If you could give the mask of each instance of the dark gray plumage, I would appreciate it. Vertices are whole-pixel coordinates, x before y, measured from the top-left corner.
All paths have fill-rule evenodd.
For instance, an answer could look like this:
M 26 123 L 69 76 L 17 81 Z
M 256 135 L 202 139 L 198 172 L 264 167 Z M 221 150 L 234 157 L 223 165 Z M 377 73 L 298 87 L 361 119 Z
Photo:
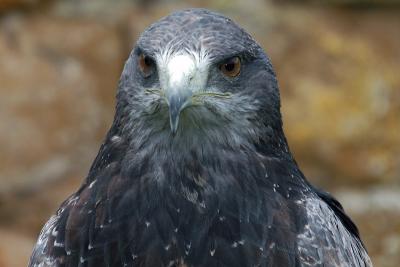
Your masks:
M 57 212 L 44 227 L 28 266 L 230 266 L 372 266 L 355 226 L 344 212 L 340 204 L 328 194 L 312 187 L 303 176 L 289 150 L 282 128 L 278 85 L 270 61 L 261 48 L 247 33 L 228 18 L 203 9 L 192 9 L 175 13 L 153 24 L 142 35 L 127 61 L 119 83 L 115 119 L 85 181 L 78 191 L 65 201 Z

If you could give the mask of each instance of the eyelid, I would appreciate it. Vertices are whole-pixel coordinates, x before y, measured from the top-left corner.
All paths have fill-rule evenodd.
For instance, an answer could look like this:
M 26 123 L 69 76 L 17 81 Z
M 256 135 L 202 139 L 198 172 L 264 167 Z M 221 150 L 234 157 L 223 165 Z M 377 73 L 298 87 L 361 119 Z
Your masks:
M 243 59 L 241 53 L 235 53 L 228 56 L 225 56 L 221 59 L 220 59 L 216 62 L 218 66 L 225 63 L 231 59 L 237 57 L 238 57 L 241 62 L 243 61 Z
M 241 52 L 237 52 L 226 55 L 217 59 L 215 63 L 217 67 L 218 66 L 221 64 L 234 57 L 238 57 L 240 60 L 242 65 L 247 63 L 250 62 L 256 58 L 257 57 L 253 54 L 249 53 L 249 51 L 239 51 Z
M 143 47 L 137 47 L 135 52 L 136 56 L 141 56 L 139 55 L 143 54 L 149 57 L 154 61 L 154 56 L 151 52 L 147 50 L 142 48 Z

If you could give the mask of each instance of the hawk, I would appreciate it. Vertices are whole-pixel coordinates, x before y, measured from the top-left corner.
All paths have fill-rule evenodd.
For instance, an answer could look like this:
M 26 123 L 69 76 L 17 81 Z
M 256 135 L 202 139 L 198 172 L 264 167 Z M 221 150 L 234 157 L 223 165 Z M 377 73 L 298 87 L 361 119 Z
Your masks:
M 176 12 L 151 25 L 140 37 L 126 62 L 118 86 L 116 110 L 114 120 L 86 179 L 76 193 L 72 194 L 43 227 L 28 266 L 79 266 L 202 267 L 225 266 L 229 267 L 264 266 L 372 266 L 356 227 L 344 211 L 340 203 L 328 194 L 313 187 L 301 172 L 290 151 L 283 131 L 277 80 L 269 58 L 253 38 L 230 19 L 205 9 L 192 9 Z

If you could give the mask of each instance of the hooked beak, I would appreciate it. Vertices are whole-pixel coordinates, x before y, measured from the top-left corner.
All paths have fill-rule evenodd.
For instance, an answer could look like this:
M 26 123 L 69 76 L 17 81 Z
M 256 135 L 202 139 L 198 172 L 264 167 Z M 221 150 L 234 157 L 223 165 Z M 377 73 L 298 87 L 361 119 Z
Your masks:
M 179 121 L 180 115 L 183 109 L 184 109 L 191 104 L 191 94 L 186 93 L 189 91 L 184 91 L 186 92 L 178 92 L 174 93 L 167 97 L 167 98 L 169 109 L 170 126 L 172 134 L 175 135 L 177 131 L 179 125 Z
M 198 70 L 196 66 L 197 64 L 195 60 L 192 56 L 185 54 L 177 54 L 168 59 L 168 62 L 165 67 L 160 73 L 160 82 L 165 94 L 166 100 L 168 104 L 170 121 L 171 132 L 174 136 L 177 132 L 179 125 L 180 114 L 184 109 L 192 104 L 192 96 L 193 94 L 199 86 L 194 78 L 197 74 Z

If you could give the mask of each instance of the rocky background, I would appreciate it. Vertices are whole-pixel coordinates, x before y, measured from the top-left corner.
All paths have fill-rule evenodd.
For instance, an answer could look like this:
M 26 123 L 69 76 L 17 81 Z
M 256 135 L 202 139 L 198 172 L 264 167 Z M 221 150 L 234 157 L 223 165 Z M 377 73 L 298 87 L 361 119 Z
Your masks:
M 358 225 L 375 266 L 394 267 L 400 264 L 400 4 L 397 0 L 308 0 L 187 1 L 67 0 L 0 0 L 0 267 L 26 266 L 33 245 L 42 225 L 66 197 L 76 189 L 85 176 L 112 119 L 116 85 L 124 62 L 139 33 L 150 23 L 176 9 L 191 7 L 206 7 L 230 16 L 250 32 L 263 46 L 269 54 L 276 69 L 282 93 L 282 109 L 286 131 L 292 150 L 305 173 L 314 183 L 335 194 Z

